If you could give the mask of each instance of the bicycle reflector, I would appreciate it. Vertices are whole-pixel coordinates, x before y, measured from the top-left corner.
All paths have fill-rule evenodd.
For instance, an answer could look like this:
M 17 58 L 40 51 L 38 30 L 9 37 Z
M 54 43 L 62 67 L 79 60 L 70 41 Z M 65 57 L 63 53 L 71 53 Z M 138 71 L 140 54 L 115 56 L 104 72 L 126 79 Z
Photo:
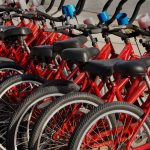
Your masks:
M 129 24 L 129 20 L 127 14 L 125 13 L 119 13 L 116 17 L 117 20 L 119 25 L 128 25 Z
M 102 24 L 106 22 L 110 19 L 109 15 L 107 11 L 104 11 L 102 12 L 97 15 L 99 19 Z
M 75 5 L 66 5 L 62 7 L 62 11 L 65 16 L 73 18 L 76 12 Z

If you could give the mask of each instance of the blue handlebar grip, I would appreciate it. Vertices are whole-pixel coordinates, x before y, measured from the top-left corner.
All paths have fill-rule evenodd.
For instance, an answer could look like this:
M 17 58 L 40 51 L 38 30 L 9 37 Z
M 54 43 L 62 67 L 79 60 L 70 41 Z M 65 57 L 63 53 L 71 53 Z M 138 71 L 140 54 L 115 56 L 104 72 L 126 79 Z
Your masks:
M 76 12 L 75 5 L 66 5 L 62 7 L 62 11 L 65 16 L 70 17 L 72 18 L 72 16 L 73 18 Z
M 102 12 L 97 15 L 99 19 L 102 24 L 106 22 L 110 19 L 109 15 L 107 11 L 104 11 Z
M 74 16 L 76 12 L 75 5 L 68 5 L 67 10 L 70 17 L 74 17 Z
M 116 17 L 117 20 L 119 25 L 128 25 L 129 24 L 129 20 L 127 14 L 125 13 L 119 13 Z

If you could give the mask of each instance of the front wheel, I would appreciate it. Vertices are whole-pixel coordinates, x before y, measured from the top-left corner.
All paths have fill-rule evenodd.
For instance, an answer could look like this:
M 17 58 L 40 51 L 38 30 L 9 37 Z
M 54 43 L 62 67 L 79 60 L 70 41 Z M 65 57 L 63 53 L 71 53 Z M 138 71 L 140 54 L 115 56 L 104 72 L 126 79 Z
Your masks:
M 54 101 L 59 97 L 65 94 L 79 90 L 78 89 L 78 87 L 71 82 L 69 81 L 55 80 L 57 81 L 51 81 L 43 85 L 35 92 L 29 96 L 23 101 L 14 114 L 11 120 L 8 130 L 6 142 L 7 142 L 7 150 L 14 150 L 27 149 L 28 145 L 28 142 L 30 138 L 30 131 L 32 131 L 32 128 L 34 124 L 39 117 L 42 111 L 46 109 L 48 105 L 49 104 L 53 101 Z M 23 127 L 23 131 L 22 129 Z
M 68 94 L 62 97 L 51 103 L 44 113 L 42 114 L 35 125 L 33 130 L 32 131 L 30 140 L 29 145 L 29 149 L 31 150 L 35 149 L 36 150 L 42 150 L 46 149 L 53 150 L 55 149 L 60 150 L 67 150 L 68 144 L 70 137 L 74 130 L 77 124 L 83 116 L 87 114 L 90 111 L 99 105 L 103 104 L 103 101 L 97 97 L 91 94 L 78 92 L 74 93 Z
M 99 107 L 98 107 L 91 112 L 80 122 L 71 138 L 69 146 L 69 150 L 83 150 L 98 149 L 115 150 L 113 149 L 121 150 L 125 150 L 127 145 L 138 126 L 140 121 L 143 114 L 143 111 L 137 107 L 136 106 L 125 103 L 118 102 L 115 102 L 111 103 L 105 104 Z M 138 147 L 149 142 L 150 136 L 150 120 L 147 119 L 143 126 L 141 128 L 130 148 L 131 149 L 137 148 Z M 116 120 L 114 126 L 110 126 L 108 117 L 112 115 L 114 115 Z
M 20 103 L 24 100 L 24 98 L 33 92 L 37 87 L 45 82 L 46 81 L 41 78 L 36 76 L 30 75 L 19 75 L 9 78 L 0 84 L 0 136 L 0 142 L 5 148 L 6 144 L 6 133 L 9 123 L 11 117 L 18 107 Z

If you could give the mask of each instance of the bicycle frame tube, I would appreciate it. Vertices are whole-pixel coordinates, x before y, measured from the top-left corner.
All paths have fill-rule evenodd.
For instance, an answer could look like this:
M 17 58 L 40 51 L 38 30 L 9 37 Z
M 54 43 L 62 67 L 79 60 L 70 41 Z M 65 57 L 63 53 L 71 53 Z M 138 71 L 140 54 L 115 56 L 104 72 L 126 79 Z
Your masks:
M 128 41 L 125 46 L 124 48 L 119 55 L 118 58 L 120 58 L 124 60 L 128 60 L 132 58 L 132 57 L 135 58 L 134 55 L 135 57 L 134 51 L 132 45 L 130 41 Z
M 127 145 L 127 148 L 126 146 L 127 150 L 130 150 L 131 145 L 136 137 L 136 136 L 141 128 L 144 124 L 150 113 L 150 106 L 149 109 L 148 109 L 146 114 L 145 114 L 140 122 L 140 123 L 136 131 L 132 136 L 131 139 Z M 143 144 L 142 149 L 142 150 L 148 148 L 150 148 L 150 147 L 147 146 L 150 146 L 150 143 L 149 143 L 144 146 Z M 140 149 L 138 148 L 134 150 Z
M 102 49 L 101 49 L 99 54 L 96 59 L 100 60 L 107 59 L 108 59 L 110 54 L 111 54 L 112 51 L 114 51 L 113 47 L 111 42 L 107 42 Z

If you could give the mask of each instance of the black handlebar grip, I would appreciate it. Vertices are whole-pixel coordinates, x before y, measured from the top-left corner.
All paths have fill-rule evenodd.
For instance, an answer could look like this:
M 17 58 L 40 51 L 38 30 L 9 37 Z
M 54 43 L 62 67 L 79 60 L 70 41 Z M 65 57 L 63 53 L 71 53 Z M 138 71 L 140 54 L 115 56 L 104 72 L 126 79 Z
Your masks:
M 121 0 L 117 7 L 115 12 L 111 19 L 109 20 L 108 20 L 106 24 L 108 25 L 112 23 L 116 18 L 117 14 L 121 12 L 119 11 L 121 11 L 123 6 L 127 1 L 128 0 Z
M 135 25 L 130 24 L 126 26 L 128 27 L 126 28 L 133 29 L 134 30 L 136 34 L 142 34 L 140 35 L 150 36 L 150 31 L 145 30 Z
M 47 18 L 47 19 L 57 22 L 62 22 L 66 20 L 63 16 L 56 17 L 52 17 L 48 15 Z
M 102 11 L 107 11 L 109 7 L 113 1 L 114 0 L 108 0 L 106 4 L 104 6 Z
M 142 4 L 147 0 L 139 0 L 139 1 L 136 6 L 131 18 L 130 17 L 129 24 L 132 24 L 136 18 L 138 14 Z
M 52 8 L 54 6 L 55 0 L 51 0 L 50 4 L 46 10 L 46 12 L 49 12 Z
M 83 10 L 86 0 L 79 0 L 79 1 L 76 7 L 76 15 L 79 15 Z
M 129 37 L 125 34 L 121 32 L 110 32 L 110 33 L 115 35 L 124 39 L 128 38 Z
M 139 32 L 141 35 L 148 36 L 150 37 L 150 31 L 147 31 L 143 29 L 139 29 Z

